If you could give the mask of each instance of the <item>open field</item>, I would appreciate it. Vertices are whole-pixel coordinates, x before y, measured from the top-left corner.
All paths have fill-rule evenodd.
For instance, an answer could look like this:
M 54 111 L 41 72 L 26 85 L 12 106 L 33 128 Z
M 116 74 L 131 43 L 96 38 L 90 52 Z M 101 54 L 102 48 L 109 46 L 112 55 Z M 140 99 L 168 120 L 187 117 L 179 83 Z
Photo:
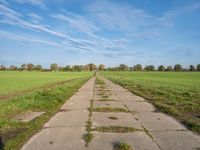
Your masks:
M 50 84 L 52 84 L 65 81 L 76 78 L 89 77 L 87 76 L 92 75 L 92 73 L 86 72 L 42 72 L 38 72 L 16 71 L 0 71 L 0 96 L 9 94 L 10 95 L 14 93 L 16 93 L 24 91 L 28 91 L 42 86 L 42 87 L 46 85 L 47 86 Z
M 84 83 L 91 77 L 93 73 L 89 72 L 76 72 L 72 73 L 52 72 L 47 73 L 35 72 L 0 72 L 0 89 L 2 93 L 12 93 L 17 91 L 21 91 L 32 88 L 35 88 L 33 92 L 31 92 L 17 96 L 11 98 L 6 100 L 0 100 L 0 150 L 3 146 L 5 150 L 6 149 L 17 149 L 32 135 L 41 129 L 43 125 L 50 117 L 56 113 L 64 102 L 77 91 L 80 87 Z M 31 121 L 27 122 L 20 122 L 15 119 L 16 116 L 24 114 L 31 111 L 38 112 L 45 112 L 43 115 Z M 46 85 L 53 83 L 62 81 L 66 81 L 67 80 L 69 81 L 42 88 L 41 86 Z M 40 87 L 38 89 L 35 87 Z
M 142 96 L 147 99 L 157 107 L 161 111 L 169 114 L 173 116 L 185 124 L 189 128 L 195 131 L 200 132 L 200 79 L 200 73 L 196 72 L 191 73 L 187 72 L 102 72 L 103 76 L 104 76 L 118 84 L 119 84 L 136 94 Z

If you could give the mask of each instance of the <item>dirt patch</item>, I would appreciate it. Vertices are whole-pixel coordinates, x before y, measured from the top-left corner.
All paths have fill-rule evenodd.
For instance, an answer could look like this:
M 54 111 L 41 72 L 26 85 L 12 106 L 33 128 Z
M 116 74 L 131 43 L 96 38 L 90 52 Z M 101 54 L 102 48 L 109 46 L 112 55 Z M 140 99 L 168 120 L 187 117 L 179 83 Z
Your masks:
M 6 133 L 0 133 L 0 150 L 3 150 L 4 148 L 4 142 L 5 144 L 7 140 L 8 141 L 10 139 L 16 138 L 18 134 L 19 134 L 26 130 L 26 128 L 20 128 L 13 130 L 5 132 Z
M 46 112 L 39 112 L 30 111 L 26 112 L 24 114 L 20 114 L 16 116 L 15 117 L 14 119 L 21 122 L 27 122 L 31 121 L 36 118 L 44 114 Z

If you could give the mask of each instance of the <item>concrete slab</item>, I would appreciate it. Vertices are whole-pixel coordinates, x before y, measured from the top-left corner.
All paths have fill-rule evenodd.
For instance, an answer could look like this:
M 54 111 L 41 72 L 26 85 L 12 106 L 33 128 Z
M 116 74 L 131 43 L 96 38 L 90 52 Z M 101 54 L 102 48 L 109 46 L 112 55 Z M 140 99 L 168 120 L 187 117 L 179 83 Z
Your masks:
M 142 129 L 140 122 L 135 119 L 130 113 L 103 113 L 95 112 L 92 114 L 92 118 L 93 126 L 97 127 L 98 126 L 124 126 L 133 127 L 137 129 Z M 118 118 L 116 120 L 110 119 L 108 118 L 110 117 L 114 117 Z
M 141 112 L 151 112 L 155 111 L 155 109 L 153 105 L 149 103 L 145 102 L 139 102 L 129 101 L 125 100 L 124 102 L 130 111 L 136 111 L 140 113 Z
M 99 101 L 94 101 L 93 105 L 94 109 L 96 107 L 105 107 L 116 108 L 114 107 L 121 108 L 126 109 L 126 108 L 122 102 L 120 101 L 107 101 L 103 102 Z
M 182 125 L 172 118 L 166 115 L 161 113 L 151 112 L 148 112 L 144 113 L 139 113 L 134 116 L 140 120 L 138 121 L 142 121 L 145 128 L 146 128 L 150 131 L 165 130 L 186 130 L 186 128 Z
M 112 99 L 116 100 L 120 100 L 119 99 L 116 95 L 105 95 L 108 97 L 104 97 L 101 95 L 96 95 L 95 93 L 94 98 L 94 100 L 98 100 L 104 98 Z
M 126 93 L 128 92 L 124 93 L 126 92 L 118 92 L 116 93 L 119 98 L 123 101 L 130 101 L 139 102 L 143 102 L 147 101 L 143 98 L 135 95 L 131 93 L 130 95 L 130 92 L 127 96 Z
M 89 89 L 86 93 L 86 91 L 79 91 L 74 95 L 87 95 L 92 96 L 93 95 L 93 91 L 91 90 L 90 92 Z
M 113 150 L 113 145 L 117 142 L 123 142 L 129 144 L 133 149 L 134 150 L 160 150 L 157 146 L 152 140 L 151 138 L 147 136 L 144 132 L 138 131 L 137 132 L 131 133 L 94 133 L 94 138 L 89 145 L 88 150 Z
M 82 139 L 82 137 L 85 132 L 85 128 L 81 127 L 83 128 L 48 128 L 44 129 L 40 132 L 35 135 L 23 146 L 21 150 L 83 150 L 85 149 L 84 142 Z
M 44 114 L 46 112 L 41 111 L 43 112 L 27 111 L 29 112 L 24 112 L 26 113 L 22 114 L 15 116 L 14 120 L 22 122 L 28 122 Z
M 88 116 L 89 112 L 86 110 L 69 110 L 71 111 L 63 112 L 59 112 L 47 122 L 44 126 L 45 127 L 84 127 L 86 123 L 84 122 L 87 121 Z
M 86 109 L 90 106 L 90 102 L 89 102 L 92 98 L 92 96 L 84 95 L 75 95 L 71 97 L 70 100 L 69 100 L 60 108 L 63 109 Z
M 152 134 L 154 138 L 154 139 L 163 150 L 196 150 L 200 149 L 200 137 L 196 135 L 189 131 L 153 131 Z

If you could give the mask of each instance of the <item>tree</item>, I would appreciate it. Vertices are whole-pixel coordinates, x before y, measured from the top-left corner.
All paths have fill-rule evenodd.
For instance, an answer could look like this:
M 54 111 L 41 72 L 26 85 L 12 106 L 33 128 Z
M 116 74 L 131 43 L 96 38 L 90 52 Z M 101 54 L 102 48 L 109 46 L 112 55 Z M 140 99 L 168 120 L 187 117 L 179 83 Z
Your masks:
M 28 71 L 32 71 L 34 67 L 35 66 L 31 63 L 27 64 L 27 67 Z
M 105 65 L 104 64 L 100 64 L 98 68 L 101 72 L 103 70 L 105 69 Z
M 38 71 L 42 70 L 42 66 L 41 65 L 37 65 L 33 68 Z
M 7 68 L 3 65 L 0 65 L 0 70 L 5 71 L 6 69 Z
M 147 67 L 146 65 L 144 69 L 148 71 L 154 71 L 155 69 L 156 68 L 152 65 L 147 65 Z
M 119 66 L 119 70 L 125 71 L 128 70 L 128 66 L 124 64 L 120 64 Z
M 173 70 L 172 66 L 167 66 L 166 72 L 167 71 L 173 71 Z
M 13 65 L 11 65 L 10 68 L 10 70 L 14 71 L 17 70 L 17 66 Z
M 97 69 L 96 65 L 92 63 L 88 64 L 88 67 L 90 71 L 95 70 Z
M 138 71 L 142 71 L 142 65 L 140 64 L 135 65 L 133 66 L 133 70 Z
M 189 71 L 195 71 L 195 67 L 192 65 L 190 65 Z
M 90 69 L 88 65 L 86 65 L 83 67 L 84 71 L 89 71 L 89 69 Z
M 174 67 L 174 71 L 182 71 L 182 66 L 180 64 L 176 64 Z
M 158 68 L 158 71 L 164 71 L 165 69 L 166 68 L 162 65 L 161 64 Z
M 199 70 L 200 72 L 200 64 L 198 64 L 196 68 L 198 72 Z
M 21 69 L 22 71 L 27 69 L 27 65 L 26 64 L 22 64 L 21 67 Z
M 50 69 L 51 67 L 51 71 L 57 71 L 59 67 L 58 64 L 54 63 L 52 65 L 51 63 Z

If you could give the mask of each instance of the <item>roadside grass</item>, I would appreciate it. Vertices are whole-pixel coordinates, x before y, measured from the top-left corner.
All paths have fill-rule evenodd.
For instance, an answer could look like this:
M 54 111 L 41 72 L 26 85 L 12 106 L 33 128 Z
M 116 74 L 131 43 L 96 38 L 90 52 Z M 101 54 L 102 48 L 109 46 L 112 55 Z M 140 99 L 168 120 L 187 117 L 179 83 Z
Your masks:
M 129 112 L 129 111 L 123 108 L 119 108 L 115 107 L 116 108 L 106 107 L 96 107 L 91 109 L 93 110 L 91 111 L 96 112 Z M 89 107 L 89 109 L 90 109 L 90 108 Z
M 0 136 L 2 142 L 0 147 L 4 147 L 4 150 L 9 150 L 13 149 L 14 150 L 18 149 L 34 134 L 39 131 L 40 131 L 43 126 L 43 124 L 49 120 L 59 109 L 69 97 L 73 95 L 80 87 L 82 84 L 86 82 L 89 78 L 88 77 L 84 77 L 80 79 L 73 80 L 65 84 L 61 85 L 48 89 L 33 92 L 23 96 L 19 96 L 11 99 L 10 100 L 0 101 Z M 13 118 L 18 114 L 22 114 L 28 111 L 45 111 L 45 114 L 27 123 L 15 121 Z
M 132 127 L 122 126 L 101 126 L 103 127 L 98 127 L 91 129 L 94 131 L 103 132 L 118 133 L 124 133 L 131 132 L 142 131 L 140 130 Z
M 137 95 L 141 96 L 148 100 L 158 108 L 162 112 L 166 113 L 173 116 L 188 127 L 188 128 L 192 130 L 200 133 L 200 76 L 199 72 L 188 73 L 190 72 L 103 72 L 102 74 L 109 79 L 118 84 L 128 89 Z
M 133 149 L 129 144 L 122 142 L 117 142 L 113 144 L 113 150 L 133 150 Z

